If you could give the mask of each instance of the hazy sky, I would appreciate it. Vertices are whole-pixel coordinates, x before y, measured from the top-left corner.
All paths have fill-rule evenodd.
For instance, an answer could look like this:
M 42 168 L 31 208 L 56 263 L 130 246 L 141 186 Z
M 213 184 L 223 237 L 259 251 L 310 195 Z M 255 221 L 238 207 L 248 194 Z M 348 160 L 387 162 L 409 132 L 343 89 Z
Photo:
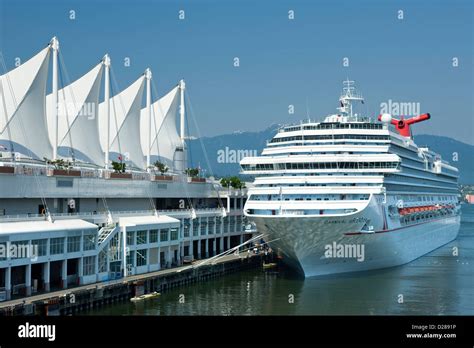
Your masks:
M 242 130 L 261 130 L 274 123 L 292 123 L 306 117 L 308 108 L 311 118 L 318 119 L 336 110 L 343 79 L 354 79 L 366 99 L 366 110 L 371 116 L 379 113 L 381 103 L 386 101 L 420 103 L 420 112 L 431 112 L 432 120 L 415 126 L 414 132 L 449 136 L 474 145 L 473 1 L 368 0 L 354 1 L 269 1 L 194 0 L 190 1 L 56 0 L 0 0 L 0 45 L 8 69 L 13 68 L 16 56 L 24 61 L 44 47 L 54 35 L 59 37 L 61 50 L 70 79 L 75 80 L 95 65 L 106 52 L 111 55 L 115 77 L 121 90 L 132 82 L 148 67 L 152 69 L 159 96 L 163 95 L 181 78 L 185 78 L 190 98 L 202 135 L 213 135 Z M 288 114 L 289 104 L 295 105 L 295 114 Z M 184 10 L 185 20 L 179 20 L 179 10 Z M 239 57 L 240 67 L 234 67 L 234 57 Z M 349 58 L 349 67 L 342 66 L 344 57 Z M 131 65 L 124 66 L 124 58 L 129 56 Z M 290 10 L 294 11 L 294 20 L 288 19 Z M 75 19 L 70 19 L 71 10 L 75 11 Z M 458 67 L 452 66 L 457 59 Z

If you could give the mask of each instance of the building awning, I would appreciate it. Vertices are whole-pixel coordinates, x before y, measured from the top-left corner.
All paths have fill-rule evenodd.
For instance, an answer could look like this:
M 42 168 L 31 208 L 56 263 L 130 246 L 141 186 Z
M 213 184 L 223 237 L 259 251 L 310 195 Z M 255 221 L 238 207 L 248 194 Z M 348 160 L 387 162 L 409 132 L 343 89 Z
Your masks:
M 97 225 L 80 219 L 66 219 L 64 220 L 57 220 L 53 223 L 48 221 L 34 221 L 10 222 L 0 223 L 0 235 L 19 234 L 23 233 L 46 232 L 59 232 L 76 230 L 93 229 L 97 230 Z

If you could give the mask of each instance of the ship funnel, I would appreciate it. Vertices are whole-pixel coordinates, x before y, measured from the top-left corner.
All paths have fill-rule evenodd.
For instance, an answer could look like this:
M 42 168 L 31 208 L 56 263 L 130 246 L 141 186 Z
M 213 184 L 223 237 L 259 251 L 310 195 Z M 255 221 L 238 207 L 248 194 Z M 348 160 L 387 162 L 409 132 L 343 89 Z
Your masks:
M 399 134 L 406 137 L 410 137 L 410 125 L 430 119 L 430 114 L 426 113 L 406 119 L 402 115 L 401 119 L 394 119 L 391 115 L 387 114 L 383 114 L 379 115 L 378 120 L 383 122 L 390 123 L 395 126 Z

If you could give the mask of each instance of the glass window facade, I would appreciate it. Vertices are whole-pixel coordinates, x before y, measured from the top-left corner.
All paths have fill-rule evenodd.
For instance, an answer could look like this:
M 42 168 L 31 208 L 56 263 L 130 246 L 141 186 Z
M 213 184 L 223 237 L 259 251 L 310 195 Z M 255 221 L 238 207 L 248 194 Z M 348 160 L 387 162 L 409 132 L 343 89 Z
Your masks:
M 150 230 L 149 241 L 149 243 L 157 243 L 158 241 L 158 230 Z
M 84 251 L 90 250 L 94 250 L 96 247 L 96 234 L 85 234 L 84 236 L 84 240 L 83 247 Z
M 137 231 L 137 244 L 146 244 L 147 242 L 147 231 Z
M 90 256 L 88 257 L 84 257 L 83 260 L 83 275 L 85 276 L 95 274 L 95 256 Z
M 67 238 L 67 252 L 76 252 L 80 251 L 80 246 L 81 236 L 72 236 Z
M 161 230 L 160 231 L 160 240 L 161 242 L 168 241 L 168 233 L 169 229 L 163 229 Z
M 171 228 L 170 231 L 170 238 L 172 241 L 177 240 L 178 240 L 178 230 L 179 232 L 178 228 Z
M 50 255 L 52 255 L 64 253 L 64 238 L 54 238 L 50 239 Z
M 41 239 L 39 240 L 32 240 L 32 242 L 31 242 L 33 247 L 37 246 L 38 257 L 39 256 L 43 256 L 47 255 L 47 239 Z
M 145 249 L 141 249 L 143 250 L 137 250 L 136 253 L 136 266 L 142 266 L 147 265 L 147 250 Z
M 135 244 L 135 240 L 134 238 L 135 236 L 135 232 L 133 231 L 129 231 L 131 232 L 127 232 L 127 245 L 133 245 Z

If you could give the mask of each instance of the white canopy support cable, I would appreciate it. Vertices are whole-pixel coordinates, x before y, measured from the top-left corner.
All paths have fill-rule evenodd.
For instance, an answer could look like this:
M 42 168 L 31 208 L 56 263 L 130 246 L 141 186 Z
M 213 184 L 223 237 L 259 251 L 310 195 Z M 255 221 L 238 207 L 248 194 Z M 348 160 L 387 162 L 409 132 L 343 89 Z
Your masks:
M 200 129 L 196 120 L 193 107 L 191 101 L 190 93 L 189 92 L 189 87 L 188 89 L 187 96 L 187 100 L 192 119 L 194 123 L 194 124 L 197 134 L 204 156 L 209 172 L 209 173 L 213 178 L 214 176 L 210 162 L 206 151 L 204 143 L 202 140 Z M 225 212 L 225 207 L 220 196 L 219 191 L 214 185 L 212 185 L 214 190 L 216 190 L 218 201 L 220 208 L 222 208 L 223 212 Z
M 155 141 L 151 139 L 150 139 L 150 153 L 154 143 L 156 143 L 156 150 L 159 158 L 160 156 L 159 141 Z M 161 127 L 161 125 L 157 126 L 157 122 L 152 122 L 155 136 L 157 136 Z M 151 110 L 151 114 L 154 120 L 155 119 L 156 121 L 155 108 L 152 107 Z M 158 107 L 161 114 L 163 114 L 163 112 L 160 103 L 158 103 Z M 152 81 L 153 88 L 155 86 L 154 82 Z M 150 137 L 151 138 L 151 134 L 149 134 Z M 153 91 L 152 94 L 153 96 Z
M 17 154 L 29 157 L 35 161 L 41 162 L 42 158 L 51 156 L 53 150 L 49 140 L 45 112 L 45 96 L 48 77 L 49 60 L 51 56 L 52 42 L 58 42 L 54 38 L 49 45 L 19 66 L 13 69 L 0 77 L 3 85 L 3 102 L 7 112 L 4 119 L 0 119 L 0 140 L 9 144 L 11 149 L 13 144 Z M 28 138 L 26 138 L 21 130 L 20 119 L 22 120 L 24 126 L 35 130 L 27 134 Z M 27 142 L 31 148 L 25 149 Z
M 259 243 L 260 246 L 269 244 L 273 242 L 282 239 L 280 238 L 276 238 L 267 242 Z M 245 252 L 249 250 L 251 250 L 254 248 L 252 247 L 253 248 L 248 248 L 240 250 L 239 252 Z M 261 236 L 262 238 L 267 235 L 262 234 Z M 215 261 L 211 264 L 213 264 L 217 261 Z
M 145 75 L 143 73 L 140 77 L 124 90 L 119 92 L 112 98 L 112 102 L 114 110 L 115 127 L 115 136 L 112 137 L 109 147 L 112 150 L 116 141 L 119 153 L 123 156 L 123 150 L 125 150 L 129 155 L 128 161 L 133 165 L 130 166 L 143 171 L 144 161 L 144 157 L 140 140 L 140 114 L 143 88 Z M 119 123 L 117 110 L 115 104 L 115 99 L 117 99 L 120 104 L 121 109 L 123 113 L 123 118 L 120 124 Z M 128 101 L 130 103 L 129 108 L 125 108 L 125 104 L 123 98 L 125 97 L 124 93 L 127 93 Z M 116 85 L 115 75 L 111 67 L 112 82 Z M 133 140 L 131 137 L 130 131 L 133 135 Z M 128 144 L 124 149 L 124 143 Z M 130 132 L 124 135 L 123 132 Z M 135 116 L 137 119 L 130 118 Z M 133 95 L 129 93 L 134 92 Z
M 35 171 L 33 171 L 33 175 L 37 188 L 40 193 L 40 199 L 44 207 L 45 211 L 45 216 L 50 222 L 54 222 L 49 208 L 46 199 L 45 193 L 43 187 L 40 183 L 38 178 L 39 174 Z M 5 78 L 9 87 L 13 102 L 15 110 L 18 110 L 18 105 L 17 100 L 6 66 L 4 58 L 2 53 L 0 51 L 0 58 L 1 64 L 5 72 Z M 29 139 L 27 136 L 24 123 L 22 117 L 19 118 L 20 128 L 23 136 L 26 141 L 26 150 L 31 158 L 34 158 L 35 156 L 32 151 L 29 143 Z M 9 123 L 13 118 L 13 117 L 7 122 L 6 127 L 9 127 Z M 48 44 L 50 51 L 52 48 L 52 43 Z M 10 143 L 13 143 L 12 139 L 10 139 Z M 49 52 L 47 57 L 49 59 Z M 3 94 L 3 87 L 2 92 Z M 5 100 L 4 98 L 1 99 Z M 1 85 L 1 79 L 0 82 Z
M 175 86 L 172 90 L 154 102 L 151 106 L 152 117 L 151 118 L 151 127 L 154 132 L 147 133 L 151 138 L 146 141 L 142 141 L 142 148 L 147 151 L 150 150 L 151 156 L 156 156 L 160 161 L 166 163 L 171 168 L 176 169 L 174 161 L 176 149 L 180 144 L 179 136 L 176 123 L 176 106 L 178 95 L 178 86 Z M 141 133 L 148 132 L 149 127 L 146 121 L 148 121 L 148 116 L 144 108 L 141 111 Z M 157 90 L 154 80 L 151 80 L 152 92 Z M 146 144 L 149 140 L 150 144 L 150 149 L 146 148 Z
M 195 269 L 211 262 L 218 259 L 233 253 L 233 252 L 237 251 L 241 247 L 254 241 L 255 240 L 264 236 L 264 234 L 260 234 L 260 235 L 255 236 L 244 242 L 219 254 L 195 264 L 196 265 L 192 265 L 180 269 L 176 272 L 181 272 L 185 270 L 193 268 L 194 269 Z
M 159 136 L 162 132 L 161 131 L 165 124 L 168 110 L 164 111 L 161 102 L 162 98 L 155 100 L 151 108 L 153 124 L 154 131 L 154 135 L 150 142 L 151 146 L 154 146 L 156 143 L 156 149 L 159 159 L 160 157 L 160 150 L 159 145 L 160 141 Z M 185 194 L 185 198 L 191 211 L 191 219 L 196 219 L 196 214 L 191 197 L 190 196 L 187 185 L 187 181 L 183 180 L 180 180 L 184 190 Z M 158 126 L 157 118 L 155 113 L 155 109 L 154 105 L 156 105 L 161 116 L 161 122 Z M 156 85 L 153 78 L 151 81 L 152 88 L 151 91 L 153 95 L 153 90 L 157 91 Z M 172 142 L 172 138 L 169 132 L 164 132 L 168 138 L 170 144 Z M 179 178 L 182 179 L 184 173 L 179 173 Z M 177 115 L 171 115 L 175 117 Z
M 111 142 L 109 138 L 110 143 L 106 144 L 110 152 L 111 145 L 116 137 L 118 142 L 119 153 L 122 158 L 123 163 L 124 161 L 124 155 L 121 147 L 119 133 L 120 127 L 117 120 L 117 116 L 115 100 L 114 96 L 118 96 L 118 101 L 120 104 L 121 109 L 124 114 L 126 114 L 125 106 L 124 106 L 122 98 L 120 94 L 120 90 L 117 82 L 115 78 L 115 74 L 111 65 L 109 67 L 110 71 L 111 93 L 112 97 L 109 99 L 112 101 L 112 105 L 115 124 L 115 128 L 117 132 L 116 136 Z M 111 224 L 113 220 L 112 214 L 109 207 L 107 202 L 107 198 L 104 196 L 102 199 L 105 208 L 107 212 L 108 224 Z M 116 95 L 114 95 L 114 87 L 117 91 Z
M 117 81 L 115 77 L 115 74 L 112 66 L 110 66 L 110 73 L 112 85 L 111 87 L 116 89 L 116 95 L 114 95 L 113 91 L 113 89 L 111 94 L 114 96 L 110 99 L 112 100 L 112 105 L 115 124 L 115 128 L 117 132 L 116 136 L 112 139 L 111 138 L 110 144 L 107 144 L 108 147 L 110 152 L 111 145 L 114 141 L 116 138 L 119 150 L 120 155 L 123 159 L 123 153 L 120 141 L 120 137 L 119 137 L 121 125 L 120 127 L 117 120 L 117 115 L 115 101 L 115 96 L 118 96 L 118 98 L 122 112 L 125 114 L 126 112 L 121 95 L 120 94 L 120 90 Z
M 59 60 L 61 65 L 59 71 L 59 81 L 61 86 L 58 90 L 59 109 L 58 116 L 58 151 L 59 157 L 73 157 L 73 162 L 81 161 L 85 164 L 90 164 L 96 167 L 101 167 L 104 163 L 104 154 L 100 142 L 100 135 L 98 121 L 98 104 L 104 64 L 103 59 L 86 73 L 71 83 L 69 76 L 68 70 L 64 62 L 62 54 L 59 54 Z M 46 96 L 49 137 L 51 144 L 55 141 L 51 136 L 55 133 L 53 128 L 54 122 L 54 114 L 52 109 L 53 99 L 53 95 L 50 94 Z
M 59 69 L 59 74 L 62 87 L 71 84 L 67 70 L 65 66 L 64 60 L 61 51 L 59 54 L 59 60 L 60 64 Z M 72 125 L 69 118 L 69 109 L 67 105 L 64 105 L 64 109 L 66 113 L 66 120 L 68 129 L 67 136 L 69 137 L 70 145 L 70 149 L 73 161 L 75 164 L 74 144 L 73 146 L 72 134 L 70 131 Z M 77 106 L 77 104 L 73 89 L 71 87 L 70 91 L 72 100 L 73 100 L 73 105 Z M 66 93 L 65 88 L 61 88 L 63 96 L 63 103 L 67 104 Z M 64 70 L 65 77 L 68 82 L 67 84 L 64 83 L 62 77 L 62 70 Z M 59 147 L 62 139 L 60 139 L 58 143 L 58 149 Z
M 2 111 L 4 112 L 6 128 L 8 135 L 8 139 L 10 139 L 10 156 L 12 157 L 12 161 L 15 161 L 15 156 L 13 155 L 14 151 L 14 146 L 12 140 L 11 142 L 12 137 L 10 127 L 8 127 L 9 120 L 8 119 L 8 114 L 6 104 L 5 96 L 3 86 L 3 82 L 2 84 L 0 80 L 0 95 L 2 99 Z M 3 54 L 0 50 L 0 59 L 1 65 L 6 75 L 7 72 L 8 73 L 5 63 L 3 55 Z M 10 83 L 8 83 L 8 85 L 15 107 L 17 107 L 18 103 L 17 104 L 15 93 L 14 95 L 13 90 Z M 9 78 L 7 78 L 7 81 L 9 81 Z
M 188 187 L 187 176 L 184 172 L 182 173 L 180 173 L 182 178 L 183 178 L 182 182 L 184 186 L 184 189 L 188 204 L 191 210 L 191 219 L 193 220 L 197 217 L 195 209 L 193 205 L 193 202 L 188 191 Z M 184 147 L 183 150 L 184 152 Z
M 105 210 L 106 208 L 107 220 L 107 225 L 111 225 L 113 223 L 113 219 L 112 214 L 108 206 L 108 205 L 105 195 L 103 198 L 102 196 L 102 200 Z
M 152 122 L 154 127 L 155 132 L 152 134 L 154 134 L 152 139 L 150 139 L 150 147 L 153 147 L 153 144 L 156 144 L 156 150 L 159 158 L 160 158 L 160 154 L 159 143 L 158 135 L 162 127 L 164 122 L 161 122 L 158 126 L 158 129 L 157 126 L 156 117 L 154 107 L 151 107 L 151 110 L 154 122 Z M 163 111 L 161 104 L 158 99 L 154 104 L 156 103 L 158 107 L 159 111 L 159 112 L 162 116 L 162 121 L 163 121 L 165 116 L 166 116 Z M 159 91 L 158 90 L 154 81 L 155 80 L 151 80 L 152 89 L 152 93 L 153 95 L 153 90 Z M 167 136 L 169 137 L 169 135 L 167 132 Z

